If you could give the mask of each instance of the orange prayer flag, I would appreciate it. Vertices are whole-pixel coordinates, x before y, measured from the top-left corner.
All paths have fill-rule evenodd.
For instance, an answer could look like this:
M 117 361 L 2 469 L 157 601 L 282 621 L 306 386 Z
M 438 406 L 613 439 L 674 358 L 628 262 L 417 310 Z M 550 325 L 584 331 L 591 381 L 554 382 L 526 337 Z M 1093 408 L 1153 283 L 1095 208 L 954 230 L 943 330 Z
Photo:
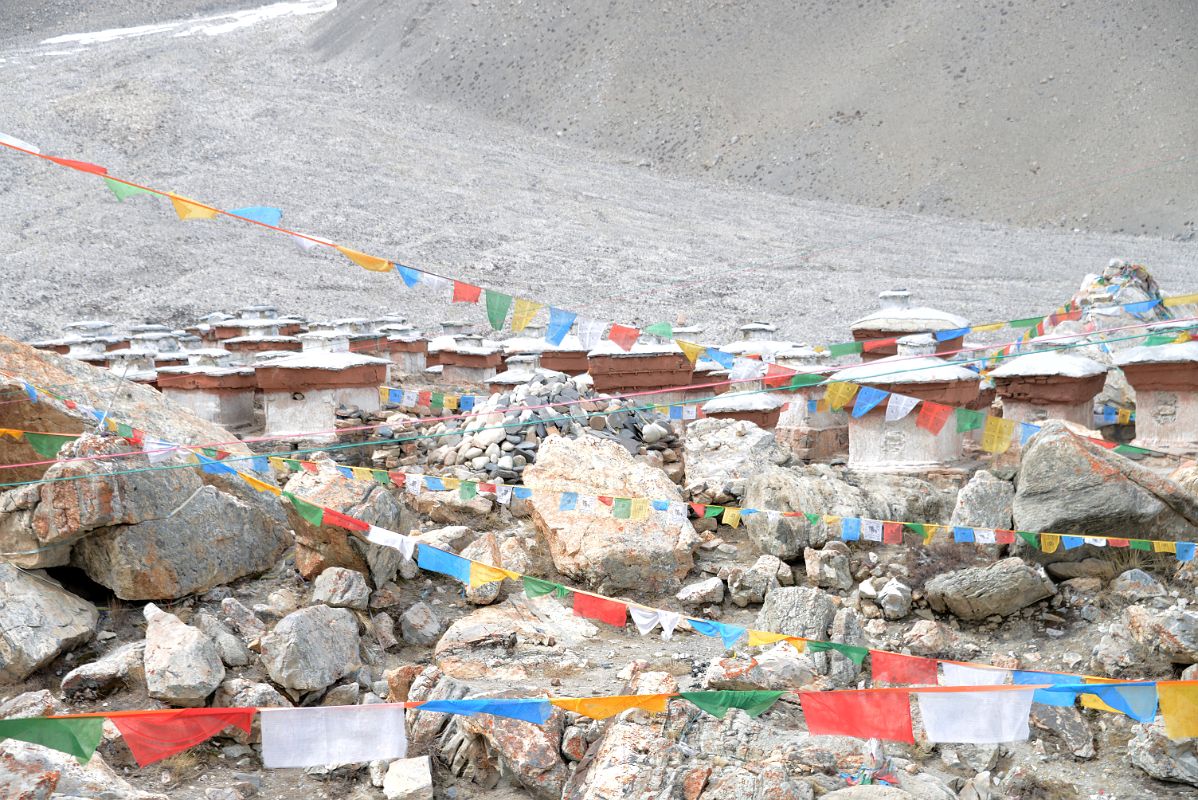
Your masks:
M 671 694 L 650 694 L 584 698 L 559 698 L 549 700 L 554 706 L 598 720 L 607 719 L 628 709 L 637 708 L 653 713 L 661 713 L 666 710 Z
M 180 220 L 196 219 L 210 219 L 215 218 L 219 213 L 215 210 L 201 205 L 195 202 L 173 194 L 168 194 L 177 215 Z
M 281 494 L 281 490 L 277 487 L 263 481 L 248 474 L 239 472 L 241 478 L 258 492 L 268 492 L 277 496 Z
M 344 247 L 340 246 L 335 246 L 337 250 L 356 264 L 370 271 L 379 272 L 387 272 L 394 269 L 394 265 L 391 261 Z

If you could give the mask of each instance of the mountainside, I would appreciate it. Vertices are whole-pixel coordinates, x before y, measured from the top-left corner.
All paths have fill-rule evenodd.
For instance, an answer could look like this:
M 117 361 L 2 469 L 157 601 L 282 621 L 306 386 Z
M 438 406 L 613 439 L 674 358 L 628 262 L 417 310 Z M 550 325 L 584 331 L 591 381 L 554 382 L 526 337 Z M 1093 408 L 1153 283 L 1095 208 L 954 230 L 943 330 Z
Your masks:
M 1198 102 L 1190 86 L 1198 70 L 1198 16 L 1185 0 L 1151 0 L 1135 3 L 1090 3 L 1005 0 L 951 4 L 937 1 L 845 3 L 822 0 L 752 3 L 693 0 L 578 3 L 478 0 L 472 4 L 363 0 L 342 5 L 324 18 L 314 45 L 323 56 L 343 60 L 388 86 L 391 97 L 413 96 L 575 143 L 611 151 L 627 162 L 674 174 L 710 176 L 799 197 L 1016 224 L 1189 237 L 1198 218 Z

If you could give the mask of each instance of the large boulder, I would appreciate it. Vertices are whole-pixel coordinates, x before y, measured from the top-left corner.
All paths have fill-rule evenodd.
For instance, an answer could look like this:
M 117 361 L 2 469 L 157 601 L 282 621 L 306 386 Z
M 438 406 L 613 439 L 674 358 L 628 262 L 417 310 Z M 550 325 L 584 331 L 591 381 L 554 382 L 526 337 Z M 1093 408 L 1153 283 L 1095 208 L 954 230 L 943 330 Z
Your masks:
M 324 605 L 316 605 L 287 614 L 261 641 L 262 662 L 272 680 L 289 691 L 294 698 L 306 692 L 321 691 L 360 667 L 360 644 L 358 623 L 352 611 L 342 608 L 334 609 Z
M 107 800 L 168 800 L 166 795 L 141 791 L 125 781 L 107 764 L 100 753 L 96 753 L 83 765 L 72 755 L 45 747 L 11 739 L 0 742 L 0 797 L 13 800 L 48 800 L 52 798 L 103 798 Z
M 782 587 L 773 590 L 766 596 L 764 604 L 756 619 L 755 628 L 800 637 L 864 647 L 867 641 L 856 613 L 850 609 L 838 606 L 829 595 L 814 587 Z M 846 689 L 853 684 L 860 670 L 847 656 L 837 652 L 823 653 L 803 653 L 801 658 L 809 662 L 812 672 L 827 676 L 836 685 Z
M 684 445 L 685 480 L 684 487 L 687 498 L 695 502 L 723 504 L 730 503 L 743 496 L 747 479 L 766 467 L 786 462 L 788 454 L 776 445 L 773 433 L 745 420 L 706 418 L 687 425 Z
M 852 516 L 886 520 L 914 520 L 937 522 L 948 519 L 953 500 L 952 495 L 919 478 L 895 475 L 859 475 L 819 464 L 795 468 L 767 467 L 746 478 L 743 505 L 766 512 L 744 516 L 742 520 L 751 538 L 762 552 L 787 560 L 798 558 L 807 547 L 821 547 L 827 540 L 839 538 L 839 531 L 830 531 L 821 519 L 812 524 L 804 515 L 788 516 L 770 512 L 815 512 L 821 515 Z
M 0 683 L 19 682 L 66 651 L 90 639 L 98 622 L 98 612 L 92 604 L 68 592 L 46 576 L 24 572 L 7 563 L 0 563 Z
M 344 477 L 335 462 L 324 453 L 316 453 L 311 459 L 317 466 L 316 473 L 302 472 L 294 474 L 286 483 L 285 490 L 306 501 L 350 515 L 373 525 L 406 534 L 412 529 L 419 527 L 417 517 L 384 486 L 373 482 L 359 481 Z M 397 550 L 369 543 L 350 535 L 345 529 L 331 525 L 314 526 L 306 520 L 288 503 L 288 517 L 295 536 L 296 551 L 295 556 L 296 567 L 305 578 L 312 579 L 329 567 L 339 566 L 371 576 L 376 587 L 394 578 L 403 558 Z
M 1053 595 L 1056 589 L 1042 567 L 1029 565 L 1018 558 L 1008 558 L 986 566 L 968 568 L 938 575 L 925 582 L 925 592 L 931 609 L 941 613 L 948 611 L 963 620 L 981 620 L 994 615 L 1005 616 Z
M 96 697 L 132 683 L 144 683 L 144 656 L 146 645 L 145 640 L 122 645 L 94 661 L 82 665 L 67 673 L 63 678 L 61 684 L 62 693 L 69 698 L 77 695 Z
M 950 522 L 951 525 L 988 529 L 1012 529 L 1012 509 L 1015 491 L 1014 485 L 1008 481 L 1003 480 L 986 470 L 978 470 L 958 493 Z
M 1198 534 L 1198 497 L 1173 481 L 1072 433 L 1061 421 L 1048 421 L 1026 445 L 1016 480 L 1016 492 L 1013 505 L 1013 528 L 1022 530 L 1101 534 L 1142 531 L 1156 538 L 1193 540 Z M 1075 559 L 1091 555 L 1090 547 L 1086 546 L 1069 551 Z
M 204 632 L 183 622 L 177 617 L 151 603 L 146 605 L 143 612 L 147 621 L 144 657 L 144 671 L 149 696 L 177 707 L 201 707 L 224 679 L 225 671 L 215 642 Z
M 484 740 L 488 755 L 499 761 L 505 774 L 510 776 L 537 800 L 558 800 L 570 772 L 563 758 L 561 750 L 565 713 L 555 707 L 544 724 L 536 724 L 483 714 L 472 717 L 461 717 L 456 720 L 457 727 L 467 735 L 480 737 Z M 511 690 L 505 693 L 485 696 L 490 697 L 528 697 L 527 691 Z
M 1132 764 L 1157 780 L 1184 783 L 1198 787 L 1198 739 L 1184 739 L 1176 741 L 1169 739 L 1164 729 L 1163 720 L 1159 719 L 1151 724 L 1139 726 L 1135 735 L 1127 744 L 1127 752 Z
M 560 492 L 576 492 L 580 495 L 654 499 L 682 503 L 680 492 L 662 471 L 635 460 L 625 449 L 612 442 L 588 435 L 577 439 L 550 437 L 541 444 L 536 463 L 526 468 L 523 481 L 531 490 L 530 511 L 539 536 L 545 541 L 557 570 L 575 580 L 584 581 L 604 592 L 632 589 L 652 593 L 676 592 L 683 577 L 690 571 L 698 538 L 689 520 L 650 509 L 642 519 L 617 519 L 602 503 L 591 513 L 579 510 L 560 510 Z

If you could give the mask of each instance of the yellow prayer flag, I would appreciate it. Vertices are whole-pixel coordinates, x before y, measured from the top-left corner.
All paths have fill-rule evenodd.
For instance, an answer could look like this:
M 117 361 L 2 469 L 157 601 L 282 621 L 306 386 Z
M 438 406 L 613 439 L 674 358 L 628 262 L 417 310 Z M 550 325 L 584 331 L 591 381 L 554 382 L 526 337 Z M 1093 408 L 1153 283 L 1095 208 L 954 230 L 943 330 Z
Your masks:
M 379 391 L 380 405 L 383 406 L 387 405 L 389 402 L 389 389 L 386 387 L 380 386 L 378 390 Z
M 561 698 L 551 699 L 550 702 L 557 707 L 599 720 L 606 719 L 631 708 L 639 708 L 652 713 L 661 713 L 665 711 L 671 694 L 651 694 L 582 698 Z
M 817 413 L 827 412 L 829 409 L 829 404 L 826 398 L 821 398 L 817 400 L 816 409 Z
M 0 428 L 0 436 L 8 436 L 16 440 L 20 440 L 23 436 L 23 431 L 15 429 Z
M 269 462 L 272 468 L 283 473 L 289 471 L 283 458 L 279 457 L 269 457 Z
M 786 640 L 798 653 L 802 653 L 806 651 L 806 640 L 796 637 L 790 636 Z
M 675 342 L 692 364 L 694 364 L 706 348 L 699 344 L 687 341 L 675 339 Z
M 351 469 L 354 480 L 367 481 L 374 481 L 374 470 L 364 467 L 352 467 Z
M 733 528 L 739 527 L 741 516 L 741 511 L 739 508 L 725 507 L 722 517 L 722 523 Z
M 543 304 L 523 298 L 515 298 L 511 327 L 514 332 L 521 332 L 532 320 L 540 309 L 543 308 Z
M 522 577 L 517 573 L 504 569 L 488 565 L 471 560 L 470 571 L 470 587 L 477 587 L 490 583 L 507 579 L 518 580 Z
M 831 528 L 839 528 L 842 518 L 834 515 L 823 515 L 823 523 Z M 836 530 L 837 538 L 839 535 L 839 530 Z
M 446 490 L 454 491 L 460 489 L 461 480 L 456 478 L 447 478 L 449 477 L 441 479 Z
M 1116 415 L 1116 420 L 1117 424 L 1124 425 L 1129 424 L 1131 420 L 1131 411 L 1128 409 L 1118 409 Z
M 1089 694 L 1080 694 L 1079 697 L 1082 707 L 1111 713 L 1124 713 L 1106 704 L 1097 695 Z M 1107 679 L 1087 676 L 1083 678 L 1083 683 L 1114 683 L 1115 679 Z
M 1060 535 L 1051 533 L 1040 533 L 1040 540 L 1041 550 L 1045 553 L 1054 553 L 1058 548 L 1060 541 Z
M 1007 322 L 999 322 L 995 323 L 991 323 L 982 325 L 976 325 L 972 327 L 972 332 L 990 332 L 1002 329 L 1006 326 Z
M 1176 553 L 1176 542 L 1170 541 L 1154 541 L 1152 543 L 1154 552 L 1163 553 Z
M 176 213 L 180 220 L 197 219 L 210 219 L 214 218 L 219 214 L 216 210 L 205 207 L 195 202 L 173 194 L 169 194 L 170 199 Z
M 642 520 L 647 518 L 649 514 L 650 502 L 648 498 L 641 497 L 631 499 L 630 508 L 630 520 Z
M 747 632 L 747 646 L 753 647 L 770 644 L 794 638 L 785 634 L 749 629 Z
M 1198 293 L 1192 294 L 1169 297 L 1163 299 L 1163 305 L 1167 307 L 1192 304 L 1198 304 Z
M 833 382 L 828 384 L 825 394 L 825 398 L 828 402 L 830 408 L 834 410 L 839 410 L 845 407 L 853 398 L 856 394 L 859 388 L 857 384 L 842 382 Z
M 1198 737 L 1198 685 L 1174 684 L 1161 682 L 1157 684 L 1160 711 L 1164 719 L 1166 733 L 1171 740 Z
M 335 246 L 336 249 L 356 264 L 370 271 L 379 272 L 387 272 L 394 269 L 394 265 L 391 261 L 344 247 L 340 246 Z
M 1015 420 L 992 416 L 987 416 L 983 429 L 981 441 L 981 446 L 984 451 L 998 454 L 1006 451 L 1010 446 L 1015 429 Z
M 930 544 L 941 527 L 939 524 L 927 524 L 924 528 L 924 545 Z
M 258 492 L 268 492 L 277 496 L 281 494 L 281 489 L 245 473 L 239 472 L 240 477 L 248 484 Z
M 459 405 L 459 396 L 454 394 L 445 394 L 443 398 L 443 408 L 446 410 L 456 410 Z

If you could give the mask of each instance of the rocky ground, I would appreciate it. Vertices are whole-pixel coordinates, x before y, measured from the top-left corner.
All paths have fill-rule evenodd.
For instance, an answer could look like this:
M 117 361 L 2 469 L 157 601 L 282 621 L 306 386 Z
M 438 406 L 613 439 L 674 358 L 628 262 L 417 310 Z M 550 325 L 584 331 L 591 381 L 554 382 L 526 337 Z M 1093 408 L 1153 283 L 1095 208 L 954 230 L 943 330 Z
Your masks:
M 555 492 L 566 490 L 989 527 L 1077 532 L 1141 531 L 1188 540 L 1198 537 L 1198 472 L 1193 466 L 1139 465 L 1084 441 L 1058 422 L 987 468 L 922 477 L 855 473 L 840 466 L 802 463 L 750 423 L 708 419 L 675 428 L 683 469 L 671 477 L 645 445 L 630 448 L 596 435 L 548 436 L 522 477 L 533 496 L 504 503 L 486 491 L 466 502 L 453 492 L 410 493 L 342 477 L 331 459 L 316 455 L 318 471 L 287 477 L 286 491 L 470 558 L 657 607 L 788 634 L 941 658 L 1116 677 L 1189 678 L 1198 662 L 1198 619 L 1192 607 L 1198 572 L 1166 555 L 1083 547 L 1050 555 L 1013 547 L 844 544 L 825 523 L 758 513 L 735 529 L 706 518 L 671 524 L 661 516 L 625 521 L 558 510 Z M 35 485 L 0 493 L 0 551 L 38 552 L 0 570 L 0 628 L 4 650 L 0 719 L 37 713 L 202 705 L 337 705 L 493 694 L 575 696 L 714 688 L 819 689 L 868 685 L 868 673 L 838 654 L 797 654 L 787 645 L 722 651 L 713 640 L 680 630 L 670 641 L 579 619 L 552 596 L 531 600 L 511 582 L 467 589 L 447 577 L 424 573 L 396 551 L 351 539 L 342 528 L 311 525 L 289 507 L 232 479 L 185 470 L 111 477 L 96 462 L 51 465 L 44 476 L 87 475 L 86 480 Z M 602 723 L 557 710 L 546 725 L 408 712 L 410 757 L 429 757 L 437 798 L 836 798 L 990 798 L 1189 797 L 1198 785 L 1198 751 L 1193 740 L 1170 743 L 1160 727 L 1097 711 L 1034 706 L 1031 740 L 1007 745 L 884 745 L 902 790 L 846 789 L 842 775 L 870 763 L 871 747 L 853 738 L 810 736 L 792 698 L 755 720 L 736 710 L 720 721 L 679 702 L 664 716 L 631 711 Z M 262 770 L 255 735 L 223 736 L 141 770 L 118 736 L 108 736 L 86 770 L 28 744 L 0 744 L 0 786 L 33 770 L 59 772 L 62 795 L 229 800 L 250 797 L 419 798 L 431 790 L 401 790 L 399 776 L 412 766 L 352 765 L 303 770 Z M 198 429 L 194 419 L 132 386 L 113 406 L 114 415 L 144 414 L 151 436 Z M 90 368 L 16 345 L 6 345 L 2 367 L 51 382 L 83 377 Z M 48 402 L 4 405 L 3 425 L 24 428 L 33 413 L 51 430 L 78 423 L 77 411 Z M 87 434 L 62 455 L 127 450 L 124 443 Z
M 914 289 L 916 302 L 944 308 L 980 322 L 1042 314 L 1073 292 L 1082 273 L 1099 271 L 1116 256 L 1147 264 L 1168 292 L 1192 291 L 1198 272 L 1194 244 L 1157 238 L 1023 229 L 828 203 L 656 173 L 498 122 L 468 117 L 454 108 L 396 95 L 396 80 L 314 51 L 319 15 L 280 18 L 216 35 L 148 34 L 92 44 L 42 44 L 27 33 L 0 43 L 0 102 L 6 110 L 3 132 L 35 142 L 45 150 L 102 163 L 116 174 L 228 207 L 256 204 L 283 207 L 285 224 L 374 252 L 609 319 L 646 324 L 685 317 L 718 344 L 746 321 L 764 318 L 777 324 L 782 337 L 819 342 L 875 308 L 877 291 L 902 285 Z M 268 301 L 286 312 L 326 319 L 398 311 L 425 327 L 454 317 L 482 324 L 483 312 L 406 291 L 397 277 L 366 273 L 333 252 L 304 256 L 290 242 L 229 222 L 179 222 L 167 206 L 145 197 L 118 203 L 96 179 L 16 155 L 0 153 L 0 209 L 8 223 L 0 232 L 0 299 L 6 306 L 4 332 L 16 336 L 56 335 L 63 321 L 93 317 L 184 322 L 214 310 Z M 1105 196 L 1121 181 L 1105 163 L 1076 170 L 1078 192 Z M 88 24 L 81 16 L 76 32 L 132 22 L 127 9 Z M 151 6 L 145 22 L 166 22 L 170 10 Z M 45 37 L 64 34 L 64 23 L 48 27 Z M 1138 192 L 1137 208 L 1155 193 Z M 8 5 L 6 21 L 24 4 Z

